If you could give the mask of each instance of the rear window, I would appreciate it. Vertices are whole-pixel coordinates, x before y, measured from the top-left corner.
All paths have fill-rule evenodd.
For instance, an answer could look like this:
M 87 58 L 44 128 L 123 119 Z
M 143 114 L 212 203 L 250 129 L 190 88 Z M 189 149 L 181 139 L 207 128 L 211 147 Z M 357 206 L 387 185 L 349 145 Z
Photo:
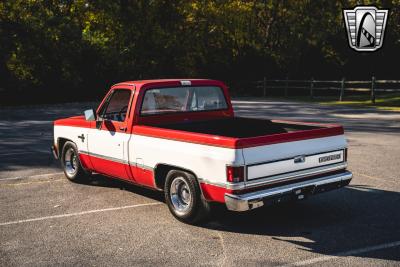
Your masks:
M 141 112 L 142 115 L 148 115 L 168 113 L 204 111 L 224 110 L 228 107 L 223 93 L 221 87 L 211 86 L 203 86 L 199 87 L 176 87 L 155 89 L 151 89 L 146 91 L 142 105 Z

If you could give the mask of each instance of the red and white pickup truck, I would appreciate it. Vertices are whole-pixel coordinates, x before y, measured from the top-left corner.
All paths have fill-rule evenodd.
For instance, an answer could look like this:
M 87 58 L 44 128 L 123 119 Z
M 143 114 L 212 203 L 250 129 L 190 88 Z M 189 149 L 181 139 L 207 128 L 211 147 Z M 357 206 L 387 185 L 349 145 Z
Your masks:
M 130 81 L 114 85 L 96 110 L 85 110 L 85 115 L 56 120 L 54 124 L 54 139 L 53 152 L 60 160 L 67 178 L 73 181 L 83 181 L 92 173 L 99 173 L 153 189 L 164 191 L 167 205 L 174 216 L 183 222 L 194 223 L 205 218 L 210 209 L 210 202 L 224 203 L 229 210 L 244 211 L 271 204 L 293 199 L 302 199 L 310 195 L 349 185 L 352 175 L 347 169 L 347 145 L 342 126 L 337 125 L 293 122 L 289 121 L 235 117 L 227 88 L 221 81 L 199 79 L 181 80 L 162 80 Z

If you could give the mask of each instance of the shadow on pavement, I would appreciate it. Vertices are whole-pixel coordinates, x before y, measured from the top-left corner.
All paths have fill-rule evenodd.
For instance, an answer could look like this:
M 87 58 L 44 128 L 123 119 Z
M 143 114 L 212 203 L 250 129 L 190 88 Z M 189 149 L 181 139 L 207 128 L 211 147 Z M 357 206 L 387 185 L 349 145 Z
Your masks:
M 107 177 L 99 174 L 95 174 L 88 180 L 90 181 L 81 184 L 90 186 L 94 186 L 112 188 L 119 188 L 120 190 L 124 190 L 147 197 L 160 202 L 164 202 L 164 196 L 163 192 L 157 191 L 143 187 L 120 180 L 112 178 Z
M 213 216 L 213 220 L 204 226 L 209 229 L 244 234 L 268 236 L 280 241 L 295 244 L 300 250 L 306 250 L 325 255 L 331 255 L 356 249 L 393 242 L 400 241 L 400 214 L 398 206 L 400 202 L 400 193 L 375 189 L 360 185 L 351 185 L 342 189 L 314 196 L 304 201 L 293 202 L 274 206 L 266 207 L 243 213 L 230 212 L 220 206 Z M 371 256 L 368 252 L 369 256 L 357 255 L 359 257 L 369 257 L 400 261 L 400 253 L 396 254 L 392 253 L 388 255 L 379 253 Z

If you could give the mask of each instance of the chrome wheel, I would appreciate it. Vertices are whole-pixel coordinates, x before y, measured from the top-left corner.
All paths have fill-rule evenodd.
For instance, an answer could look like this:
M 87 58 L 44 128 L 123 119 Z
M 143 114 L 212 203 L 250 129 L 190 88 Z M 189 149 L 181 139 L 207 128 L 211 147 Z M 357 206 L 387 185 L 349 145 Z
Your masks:
M 176 177 L 172 182 L 170 188 L 170 198 L 174 208 L 176 212 L 177 213 L 181 215 L 185 214 L 190 210 L 190 206 L 192 201 L 192 194 L 190 188 L 188 184 L 183 177 Z
M 72 177 L 73 176 L 77 173 L 78 169 L 78 161 L 77 156 L 74 149 L 71 147 L 65 152 L 64 161 L 65 170 L 68 176 Z

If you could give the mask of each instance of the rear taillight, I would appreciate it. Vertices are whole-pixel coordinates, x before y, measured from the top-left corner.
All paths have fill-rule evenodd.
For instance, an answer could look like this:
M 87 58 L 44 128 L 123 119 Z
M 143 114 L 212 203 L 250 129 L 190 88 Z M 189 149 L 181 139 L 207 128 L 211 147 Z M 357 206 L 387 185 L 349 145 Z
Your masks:
M 348 153 L 348 148 L 345 148 L 344 153 L 344 161 L 347 161 Z
M 227 166 L 227 170 L 226 168 L 227 174 L 227 181 L 232 183 L 243 182 L 244 180 L 244 167 L 242 166 Z

